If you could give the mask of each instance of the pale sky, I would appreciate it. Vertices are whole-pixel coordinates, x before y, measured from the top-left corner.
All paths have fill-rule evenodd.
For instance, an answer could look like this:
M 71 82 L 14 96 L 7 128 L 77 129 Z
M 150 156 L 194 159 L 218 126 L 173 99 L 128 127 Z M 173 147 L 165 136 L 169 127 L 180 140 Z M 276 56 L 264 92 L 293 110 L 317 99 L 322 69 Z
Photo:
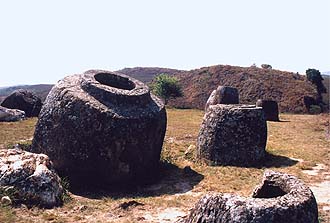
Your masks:
M 315 68 L 321 71 L 330 71 L 330 0 L 324 0 L 167 0 L 89 0 L 55 0 L 51 1 L 41 0 L 0 0 L 0 86 L 7 86 L 21 84 L 53 83 L 69 74 L 80 73 L 92 68 L 115 70 L 127 67 L 144 66 L 152 66 L 182 69 L 190 69 L 219 64 L 249 66 L 255 62 L 259 67 L 262 63 L 270 64 L 276 69 L 304 73 L 307 68 Z

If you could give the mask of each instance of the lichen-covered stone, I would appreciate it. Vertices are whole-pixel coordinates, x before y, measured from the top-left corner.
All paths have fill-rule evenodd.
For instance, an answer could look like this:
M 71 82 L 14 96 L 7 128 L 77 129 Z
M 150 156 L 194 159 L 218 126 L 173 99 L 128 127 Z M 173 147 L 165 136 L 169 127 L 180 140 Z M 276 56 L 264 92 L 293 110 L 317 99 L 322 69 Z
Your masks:
M 7 97 L 5 98 L 1 104 L 1 106 L 12 109 L 17 109 L 21 110 L 25 112 L 26 117 L 36 117 L 38 116 L 41 109 L 42 105 L 41 99 L 32 92 L 27 90 L 22 89 L 18 89 L 11 94 Z
M 265 100 L 259 99 L 258 101 L 257 99 L 256 106 L 258 107 L 262 107 L 264 111 L 265 115 L 267 121 L 279 121 L 279 111 L 277 102 L 272 100 Z
M 216 90 L 212 91 L 212 92 L 209 97 L 206 104 L 205 109 L 206 110 L 208 109 L 210 105 L 223 104 L 238 104 L 239 102 L 239 94 L 237 89 L 232 87 L 224 86 L 218 86 Z
M 200 200 L 191 211 L 185 222 L 190 223 L 250 223 L 318 223 L 318 212 L 316 200 L 311 190 L 300 180 L 293 176 L 287 174 L 270 171 L 265 171 L 264 177 L 260 186 L 257 187 L 253 194 L 253 197 L 248 198 L 230 194 L 208 194 L 201 198 Z
M 17 203 L 21 203 L 37 205 L 48 208 L 60 205 L 62 204 L 62 199 L 63 189 L 60 182 L 60 179 L 52 167 L 52 164 L 47 155 L 41 154 L 36 154 L 18 149 L 9 149 L 7 150 L 0 150 L 0 189 L 3 194 L 8 194 Z
M 267 126 L 263 111 L 262 109 L 252 105 L 228 105 L 219 104 L 210 106 L 203 118 L 203 120 L 198 137 L 197 144 L 197 154 L 198 158 L 202 159 L 211 165 L 227 165 L 248 166 L 257 164 L 265 155 L 265 149 L 267 137 Z
M 11 122 L 23 120 L 25 117 L 25 112 L 17 109 L 10 109 L 0 106 L 0 122 Z
M 137 80 L 122 74 L 99 70 L 90 70 L 81 75 L 74 75 L 66 77 L 54 86 L 47 97 L 37 123 L 32 146 L 32 151 L 44 153 L 50 157 L 60 175 L 67 176 L 71 184 L 78 184 L 104 185 L 149 180 L 157 173 L 162 146 L 166 128 L 166 112 L 163 102 L 152 94 L 146 85 Z

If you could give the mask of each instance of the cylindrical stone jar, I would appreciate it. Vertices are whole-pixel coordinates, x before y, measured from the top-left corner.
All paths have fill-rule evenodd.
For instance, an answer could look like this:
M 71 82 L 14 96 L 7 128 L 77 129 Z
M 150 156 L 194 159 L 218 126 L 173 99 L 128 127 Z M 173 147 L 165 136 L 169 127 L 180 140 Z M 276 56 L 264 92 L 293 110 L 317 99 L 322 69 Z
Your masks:
M 36 127 L 31 150 L 35 152 L 47 154 L 53 162 L 55 169 L 63 176 L 67 176 L 71 182 L 79 184 L 104 185 L 131 182 L 137 183 L 149 180 L 157 173 L 161 151 L 166 129 L 166 112 L 163 102 L 158 98 L 151 94 L 149 89 L 144 83 L 123 74 L 100 70 L 91 70 L 79 75 L 67 76 L 56 84 L 49 93 L 43 106 Z
M 255 165 L 265 157 L 265 149 L 267 137 L 267 126 L 263 111 L 262 109 L 252 105 L 230 105 L 218 104 L 216 105 L 211 105 L 204 116 L 197 142 L 197 156 L 210 165 L 225 165 L 246 166 Z
M 209 106 L 219 104 L 239 104 L 239 93 L 237 89 L 238 88 L 235 88 L 227 86 L 218 86 L 216 90 L 213 90 L 208 99 L 205 106 L 205 110 L 206 112 L 209 107 Z
M 257 99 L 256 106 L 258 107 L 262 107 L 264 111 L 265 115 L 267 121 L 279 121 L 279 113 L 278 104 L 276 101 L 272 100 L 265 100 L 259 99 L 258 101 Z

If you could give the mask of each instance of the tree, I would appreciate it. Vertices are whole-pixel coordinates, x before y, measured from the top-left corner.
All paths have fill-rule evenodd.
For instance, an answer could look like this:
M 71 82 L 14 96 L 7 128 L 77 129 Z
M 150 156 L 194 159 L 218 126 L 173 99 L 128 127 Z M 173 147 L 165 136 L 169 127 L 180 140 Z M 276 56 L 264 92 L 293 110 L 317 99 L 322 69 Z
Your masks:
M 181 88 L 181 87 L 178 82 L 177 78 L 170 76 L 167 74 L 162 73 L 162 74 L 157 75 L 155 79 L 153 84 L 151 86 L 153 92 L 158 96 L 164 99 L 166 105 L 168 101 L 168 99 L 173 98 L 184 96 L 183 95 Z
M 263 64 L 260 66 L 264 69 L 272 69 L 272 66 L 268 64 Z
M 320 71 L 315 69 L 309 69 L 307 70 L 306 71 L 307 79 L 312 82 L 312 84 L 316 85 L 318 94 L 321 95 L 321 93 L 326 93 L 326 89 L 322 82 L 324 80 L 322 76 L 321 75 Z

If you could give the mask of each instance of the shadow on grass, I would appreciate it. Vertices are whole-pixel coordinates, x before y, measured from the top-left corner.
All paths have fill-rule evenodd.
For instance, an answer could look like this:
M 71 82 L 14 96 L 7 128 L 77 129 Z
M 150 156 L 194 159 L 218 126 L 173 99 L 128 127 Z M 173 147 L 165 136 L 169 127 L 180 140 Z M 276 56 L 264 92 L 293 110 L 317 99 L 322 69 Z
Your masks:
M 260 168 L 264 167 L 268 168 L 275 167 L 287 167 L 292 166 L 298 163 L 298 161 L 296 160 L 291 159 L 287 157 L 279 155 L 275 155 L 267 152 L 264 160 L 263 161 L 262 165 L 256 166 Z
M 159 174 L 153 182 L 142 184 L 137 184 L 133 181 L 128 183 L 115 186 L 104 187 L 86 186 L 73 186 L 69 188 L 70 192 L 76 195 L 93 199 L 98 199 L 109 198 L 116 199 L 127 198 L 150 197 L 156 196 L 178 194 L 187 192 L 193 189 L 194 186 L 204 179 L 204 176 L 191 169 L 190 167 L 181 168 L 165 161 L 161 162 Z
M 291 159 L 287 157 L 279 155 L 275 155 L 268 152 L 266 152 L 266 154 L 264 158 L 258 162 L 257 163 L 247 164 L 243 164 L 239 163 L 237 164 L 233 164 L 223 165 L 226 166 L 232 166 L 248 168 L 256 168 L 260 169 L 264 168 L 268 168 L 277 167 L 275 168 L 282 167 L 287 167 L 292 166 L 298 163 L 298 161 L 296 160 Z

